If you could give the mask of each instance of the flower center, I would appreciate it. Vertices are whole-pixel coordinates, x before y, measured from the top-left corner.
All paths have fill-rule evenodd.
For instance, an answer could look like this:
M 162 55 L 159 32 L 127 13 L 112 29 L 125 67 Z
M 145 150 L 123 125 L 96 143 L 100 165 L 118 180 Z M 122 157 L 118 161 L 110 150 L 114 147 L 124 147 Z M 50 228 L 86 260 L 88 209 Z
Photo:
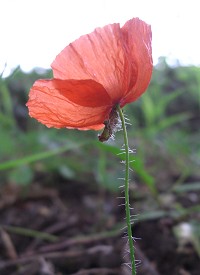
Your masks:
M 121 123 L 119 117 L 118 111 L 117 110 L 117 106 L 115 105 L 112 109 L 109 115 L 109 119 L 103 122 L 105 126 L 103 132 L 99 135 L 98 136 L 99 141 L 104 142 L 110 139 L 110 138 L 114 139 L 114 135 L 120 128 L 121 130 Z

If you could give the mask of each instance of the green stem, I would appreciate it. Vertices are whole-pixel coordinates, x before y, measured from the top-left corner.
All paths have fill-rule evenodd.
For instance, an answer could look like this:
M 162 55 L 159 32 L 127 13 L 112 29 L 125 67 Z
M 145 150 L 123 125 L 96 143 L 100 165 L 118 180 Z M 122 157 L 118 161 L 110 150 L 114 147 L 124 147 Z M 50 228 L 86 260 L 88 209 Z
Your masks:
M 129 149 L 127 132 L 125 122 L 124 116 L 122 110 L 118 104 L 117 109 L 121 120 L 124 137 L 125 151 L 126 156 L 125 161 L 125 201 L 126 221 L 128 234 L 128 238 L 130 251 L 130 256 L 132 271 L 132 275 L 136 275 L 135 259 L 134 252 L 133 239 L 132 235 L 131 218 L 130 210 L 129 197 Z

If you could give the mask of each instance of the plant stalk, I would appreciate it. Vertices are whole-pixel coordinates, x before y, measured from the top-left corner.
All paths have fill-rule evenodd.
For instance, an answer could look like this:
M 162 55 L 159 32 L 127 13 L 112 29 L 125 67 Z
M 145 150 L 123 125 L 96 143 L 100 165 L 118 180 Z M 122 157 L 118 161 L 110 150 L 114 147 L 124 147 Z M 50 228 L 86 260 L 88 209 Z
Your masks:
M 136 275 L 135 257 L 134 253 L 135 254 L 133 243 L 132 231 L 131 222 L 130 206 L 129 201 L 129 149 L 127 132 L 125 123 L 125 119 L 123 113 L 123 112 L 119 105 L 118 104 L 117 109 L 121 120 L 124 138 L 125 152 L 125 196 L 125 202 L 126 220 L 128 236 L 128 239 L 130 252 L 130 256 L 132 271 L 132 275 Z

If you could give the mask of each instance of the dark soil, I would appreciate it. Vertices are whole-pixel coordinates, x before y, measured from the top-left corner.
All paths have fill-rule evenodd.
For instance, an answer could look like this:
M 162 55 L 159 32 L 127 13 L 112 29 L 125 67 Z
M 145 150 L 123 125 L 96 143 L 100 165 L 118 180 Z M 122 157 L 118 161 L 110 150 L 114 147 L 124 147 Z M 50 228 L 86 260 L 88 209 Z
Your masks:
M 10 185 L 1 189 L 0 206 L 0 275 L 60 275 L 64 274 L 83 275 L 112 275 L 131 274 L 126 265 L 129 261 L 128 256 L 125 252 L 127 248 L 127 242 L 122 229 L 124 221 L 124 210 L 122 206 L 124 200 L 117 198 L 120 194 L 114 194 L 97 188 L 96 184 L 90 185 L 77 182 L 63 182 L 57 180 L 52 186 L 40 185 L 36 183 L 26 189 Z M 172 229 L 176 221 L 169 216 L 140 220 L 140 215 L 134 227 L 134 236 L 140 239 L 135 242 L 136 256 L 141 262 L 138 266 L 138 275 L 200 275 L 200 260 L 192 245 L 188 244 L 180 249 Z M 51 236 L 39 235 L 45 232 Z M 26 231 L 22 229 L 31 229 L 36 231 Z

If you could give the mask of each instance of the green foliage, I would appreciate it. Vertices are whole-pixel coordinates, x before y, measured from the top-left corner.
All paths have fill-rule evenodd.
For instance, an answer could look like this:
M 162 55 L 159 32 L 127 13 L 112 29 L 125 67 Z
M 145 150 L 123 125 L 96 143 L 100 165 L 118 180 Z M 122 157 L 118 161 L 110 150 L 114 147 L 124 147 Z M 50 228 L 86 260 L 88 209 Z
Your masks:
M 163 57 L 155 68 L 151 82 L 147 92 L 137 101 L 125 107 L 124 111 L 133 125 L 128 127 L 129 144 L 132 150 L 137 148 L 137 153 L 130 155 L 130 166 L 134 172 L 130 173 L 132 186 L 132 182 L 138 183 L 134 187 L 134 198 L 145 197 L 145 206 L 147 210 L 144 214 L 140 216 L 140 220 L 153 219 L 164 216 L 169 217 L 175 220 L 174 233 L 177 238 L 178 244 L 182 246 L 183 230 L 185 225 L 191 230 L 187 240 L 193 246 L 200 255 L 200 224 L 194 220 L 195 214 L 199 212 L 200 205 L 187 207 L 182 204 L 180 199 L 183 194 L 185 198 L 198 193 L 200 189 L 199 178 L 200 151 L 199 132 L 200 95 L 200 68 L 196 67 L 169 66 Z M 116 180 L 124 177 L 123 167 L 124 156 L 121 150 L 123 139 L 121 132 L 116 133 L 116 140 L 108 143 L 100 143 L 97 138 L 97 132 L 87 131 L 49 129 L 29 117 L 25 104 L 28 98 L 28 92 L 34 81 L 43 78 L 51 78 L 52 72 L 36 70 L 28 74 L 23 73 L 18 67 L 8 78 L 0 78 L 0 184 L 14 184 L 23 185 L 25 190 L 41 176 L 41 183 L 58 184 L 57 178 L 84 182 L 93 185 L 98 184 L 98 188 L 108 189 L 113 192 L 119 192 L 119 186 L 123 184 L 123 180 Z M 30 236 L 39 234 L 30 230 L 24 233 Z M 22 228 L 9 228 L 16 231 L 22 232 Z M 39 236 L 50 240 L 50 236 Z M 185 219 L 186 224 L 182 224 Z
M 96 181 L 102 186 L 116 191 L 121 183 L 115 179 L 123 174 L 118 171 L 123 169 L 118 159 L 123 160 L 123 155 L 119 154 L 122 143 L 122 135 L 117 132 L 116 139 L 111 144 L 99 143 L 96 138 L 97 134 L 91 131 L 84 132 L 73 130 L 65 130 L 48 129 L 29 117 L 25 106 L 28 96 L 28 92 L 34 81 L 41 78 L 51 78 L 52 72 L 36 70 L 28 74 L 23 73 L 18 67 L 9 77 L 0 79 L 0 165 L 2 183 L 13 182 L 19 184 L 27 184 L 32 182 L 38 173 L 56 174 L 69 179 Z M 198 119 L 200 104 L 199 82 L 200 76 L 200 69 L 195 67 L 169 67 L 165 59 L 161 59 L 159 64 L 155 67 L 151 83 L 147 91 L 140 99 L 126 107 L 125 111 L 134 126 L 128 127 L 130 147 L 137 148 L 138 153 L 131 156 L 131 160 L 135 160 L 131 164 L 134 170 L 134 174 L 139 182 L 148 188 L 153 196 L 157 196 L 160 185 L 167 185 L 163 188 L 172 188 L 176 181 L 169 183 L 167 178 L 161 183 L 160 178 L 163 178 L 164 168 L 168 162 L 167 173 L 175 174 L 178 179 L 178 184 L 182 184 L 186 178 L 198 173 L 199 156 Z

